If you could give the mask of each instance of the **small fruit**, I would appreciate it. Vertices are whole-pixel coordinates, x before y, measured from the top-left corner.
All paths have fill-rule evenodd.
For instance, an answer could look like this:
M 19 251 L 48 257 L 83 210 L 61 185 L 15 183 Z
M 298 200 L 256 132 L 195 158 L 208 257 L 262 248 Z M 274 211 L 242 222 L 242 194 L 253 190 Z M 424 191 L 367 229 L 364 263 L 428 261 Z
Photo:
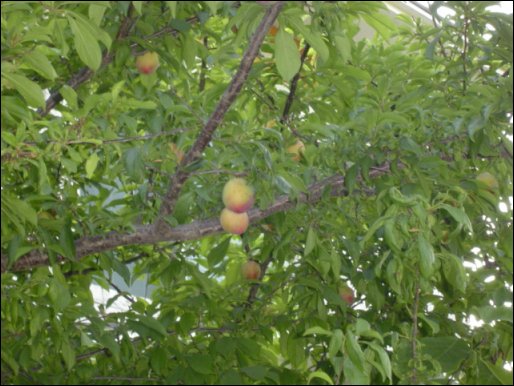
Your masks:
M 268 36 L 269 35 L 274 37 L 277 33 L 278 31 L 278 27 L 274 25 L 272 25 L 269 30 L 268 32 Z
M 261 268 L 259 264 L 256 262 L 252 260 L 250 260 L 245 263 L 242 267 L 242 273 L 244 278 L 248 280 L 258 280 L 260 277 L 261 272 Z
M 249 218 L 246 212 L 241 213 L 237 213 L 230 210 L 231 209 L 224 208 L 221 213 L 220 218 L 220 222 L 222 226 L 225 231 L 234 234 L 241 234 L 245 232 L 249 225 Z
M 293 145 L 288 147 L 287 149 L 287 153 L 291 154 L 294 161 L 300 161 L 301 156 L 303 153 L 305 149 L 305 145 L 304 144 L 301 140 L 297 140 L 297 142 Z
M 478 181 L 487 186 L 488 189 L 492 190 L 496 190 L 500 187 L 498 181 L 495 176 L 488 172 L 483 172 L 476 177 L 477 181 Z
M 339 294 L 342 300 L 349 305 L 352 305 L 354 300 L 354 295 L 353 291 L 350 287 L 346 286 L 342 286 L 344 287 L 339 288 Z
M 254 200 L 253 192 L 252 188 L 248 186 L 245 180 L 241 178 L 233 178 L 225 184 L 222 195 L 222 198 L 226 208 L 227 208 L 234 212 L 239 213 L 245 212 L 253 206 Z
M 139 72 L 143 74 L 150 74 L 154 72 L 159 66 L 159 55 L 155 52 L 146 52 L 145 54 L 136 58 L 136 66 Z

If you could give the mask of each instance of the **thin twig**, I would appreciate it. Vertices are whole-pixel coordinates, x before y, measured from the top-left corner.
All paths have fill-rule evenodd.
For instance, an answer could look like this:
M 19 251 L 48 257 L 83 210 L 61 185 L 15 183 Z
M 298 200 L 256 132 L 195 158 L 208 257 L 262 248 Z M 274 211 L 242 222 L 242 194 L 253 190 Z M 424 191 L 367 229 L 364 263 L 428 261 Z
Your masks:
M 134 304 L 135 302 L 135 300 L 124 291 L 122 290 L 116 285 L 110 279 L 106 278 L 107 282 L 115 289 L 118 294 L 126 299 L 131 303 Z
M 134 16 L 134 8 L 131 2 L 127 14 L 127 15 L 123 20 L 117 33 L 116 40 L 118 41 L 124 39 L 130 32 L 137 20 Z M 67 85 L 74 89 L 91 78 L 95 72 L 87 67 L 85 67 L 80 70 L 66 82 Z M 54 90 L 50 94 L 46 101 L 45 109 L 39 109 L 38 112 L 41 116 L 46 116 L 63 98 L 63 97 L 58 90 Z M 114 55 L 106 50 L 102 58 L 101 68 L 112 62 Z
M 202 59 L 201 69 L 200 73 L 199 90 L 200 93 L 204 91 L 205 87 L 206 79 L 206 73 L 207 67 L 206 60 Z M 206 35 L 203 40 L 203 43 L 207 50 L 208 50 L 208 38 Z
M 310 48 L 310 44 L 306 43 L 301 57 L 301 64 L 299 69 L 291 81 L 289 94 L 285 104 L 284 110 L 281 118 L 279 123 L 284 124 L 288 122 L 290 112 L 294 99 L 298 81 L 300 77 L 300 73 L 304 64 L 308 52 Z

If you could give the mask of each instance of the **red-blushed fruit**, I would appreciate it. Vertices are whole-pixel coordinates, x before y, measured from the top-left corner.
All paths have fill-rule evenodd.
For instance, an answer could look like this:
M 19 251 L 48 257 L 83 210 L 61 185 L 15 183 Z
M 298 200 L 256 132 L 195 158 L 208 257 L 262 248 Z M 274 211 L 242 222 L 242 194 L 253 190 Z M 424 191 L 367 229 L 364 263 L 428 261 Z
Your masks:
M 339 288 L 339 294 L 342 300 L 349 305 L 352 305 L 354 300 L 354 295 L 353 291 L 350 287 L 346 286 L 344 286 Z
M 137 57 L 136 60 L 136 66 L 139 72 L 143 74 L 150 74 L 154 72 L 160 66 L 159 59 L 159 55 L 155 52 L 146 52 L 145 54 Z
M 246 211 L 251 208 L 254 202 L 254 197 L 252 188 L 248 186 L 245 180 L 241 178 L 233 178 L 226 183 L 223 190 L 222 197 L 225 207 L 237 213 L 247 212 Z
M 222 226 L 225 231 L 230 233 L 239 235 L 245 232 L 249 225 L 249 218 L 246 212 L 241 213 L 237 213 L 230 210 L 231 209 L 224 208 L 221 213 L 220 218 L 220 222 Z
M 495 176 L 488 172 L 483 172 L 476 177 L 477 181 L 478 181 L 483 184 L 486 185 L 489 190 L 496 190 L 500 187 L 498 181 Z
M 261 272 L 261 268 L 259 264 L 256 262 L 252 260 L 250 260 L 245 263 L 242 267 L 242 273 L 244 278 L 248 280 L 258 280 L 260 277 Z
M 303 142 L 301 140 L 297 140 L 297 142 L 293 145 L 288 147 L 287 149 L 287 153 L 291 154 L 293 160 L 296 161 L 300 161 L 301 155 L 304 151 L 305 150 L 305 146 Z

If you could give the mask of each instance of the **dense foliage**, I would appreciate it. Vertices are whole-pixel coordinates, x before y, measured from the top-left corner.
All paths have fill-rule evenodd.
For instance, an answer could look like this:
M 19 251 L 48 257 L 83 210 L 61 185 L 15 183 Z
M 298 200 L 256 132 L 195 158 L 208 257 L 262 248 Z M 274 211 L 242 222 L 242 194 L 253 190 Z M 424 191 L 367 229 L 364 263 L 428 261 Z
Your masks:
M 381 2 L 126 2 L 3 2 L 2 6 L 2 111 L 1 115 L 2 383 L 21 384 L 309 384 L 512 384 L 512 52 L 512 16 L 486 10 L 492 2 L 433 2 L 431 24 L 402 15 L 392 18 Z M 256 193 L 248 230 L 241 236 L 226 234 L 219 224 L 224 184 L 233 176 L 246 178 Z M 121 277 L 127 286 L 140 279 L 154 288 L 147 299 L 124 291 L 114 280 Z M 260 263 L 261 280 L 245 280 L 240 269 L 250 259 Z M 105 304 L 95 303 L 91 289 L 93 282 L 117 294 Z M 377 32 L 373 39 L 357 38 L 364 21 Z M 121 297 L 127 300 L 128 308 L 116 311 L 108 306 Z M 293 156 L 286 150 L 301 139 L 305 150 Z M 451 12 L 444 18 L 436 11 L 443 6 Z

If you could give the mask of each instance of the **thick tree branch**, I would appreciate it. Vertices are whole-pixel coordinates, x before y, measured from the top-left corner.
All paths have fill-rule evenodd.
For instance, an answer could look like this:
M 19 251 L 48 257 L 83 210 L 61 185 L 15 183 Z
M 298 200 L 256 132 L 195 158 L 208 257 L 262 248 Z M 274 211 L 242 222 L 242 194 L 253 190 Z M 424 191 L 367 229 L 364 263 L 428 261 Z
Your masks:
M 215 110 L 197 138 L 194 144 L 184 157 L 170 183 L 162 204 L 158 221 L 156 223 L 155 232 L 166 233 L 168 227 L 163 218 L 172 213 L 173 210 L 183 185 L 189 176 L 186 167 L 200 158 L 203 151 L 210 141 L 214 132 L 221 122 L 225 114 L 235 100 L 248 76 L 250 70 L 254 60 L 258 53 L 261 45 L 269 29 L 275 20 L 283 6 L 283 2 L 278 2 L 268 8 L 262 20 L 252 38 L 248 48 L 235 75 L 222 97 Z
M 82 237 L 76 241 L 76 259 L 79 260 L 90 255 L 107 251 L 123 246 L 153 244 L 160 242 L 178 242 L 198 239 L 206 236 L 223 232 L 219 219 L 215 218 L 172 227 L 166 227 L 160 232 L 155 232 L 152 225 L 139 226 L 133 233 L 121 233 L 117 231 L 112 231 L 104 235 Z M 295 199 L 285 195 L 279 196 L 273 204 L 263 210 L 255 208 L 249 211 L 250 223 L 254 224 L 275 213 L 286 211 L 294 208 L 300 203 L 313 204 L 320 201 L 325 191 L 332 196 L 343 196 L 348 193 L 344 185 L 344 175 L 334 175 L 309 186 L 306 193 L 300 193 Z M 49 257 L 44 251 L 33 250 L 16 261 L 9 270 L 13 272 L 30 270 L 35 267 L 49 264 Z M 377 167 L 372 169 L 369 174 L 372 179 L 390 172 L 390 163 L 387 162 Z M 8 255 L 1 254 L 1 273 L 5 273 L 8 269 Z M 65 261 L 66 257 L 58 256 L 57 261 Z M 373 190 L 364 191 L 365 194 L 372 194 Z M 397 166 L 401 168 L 402 164 Z

